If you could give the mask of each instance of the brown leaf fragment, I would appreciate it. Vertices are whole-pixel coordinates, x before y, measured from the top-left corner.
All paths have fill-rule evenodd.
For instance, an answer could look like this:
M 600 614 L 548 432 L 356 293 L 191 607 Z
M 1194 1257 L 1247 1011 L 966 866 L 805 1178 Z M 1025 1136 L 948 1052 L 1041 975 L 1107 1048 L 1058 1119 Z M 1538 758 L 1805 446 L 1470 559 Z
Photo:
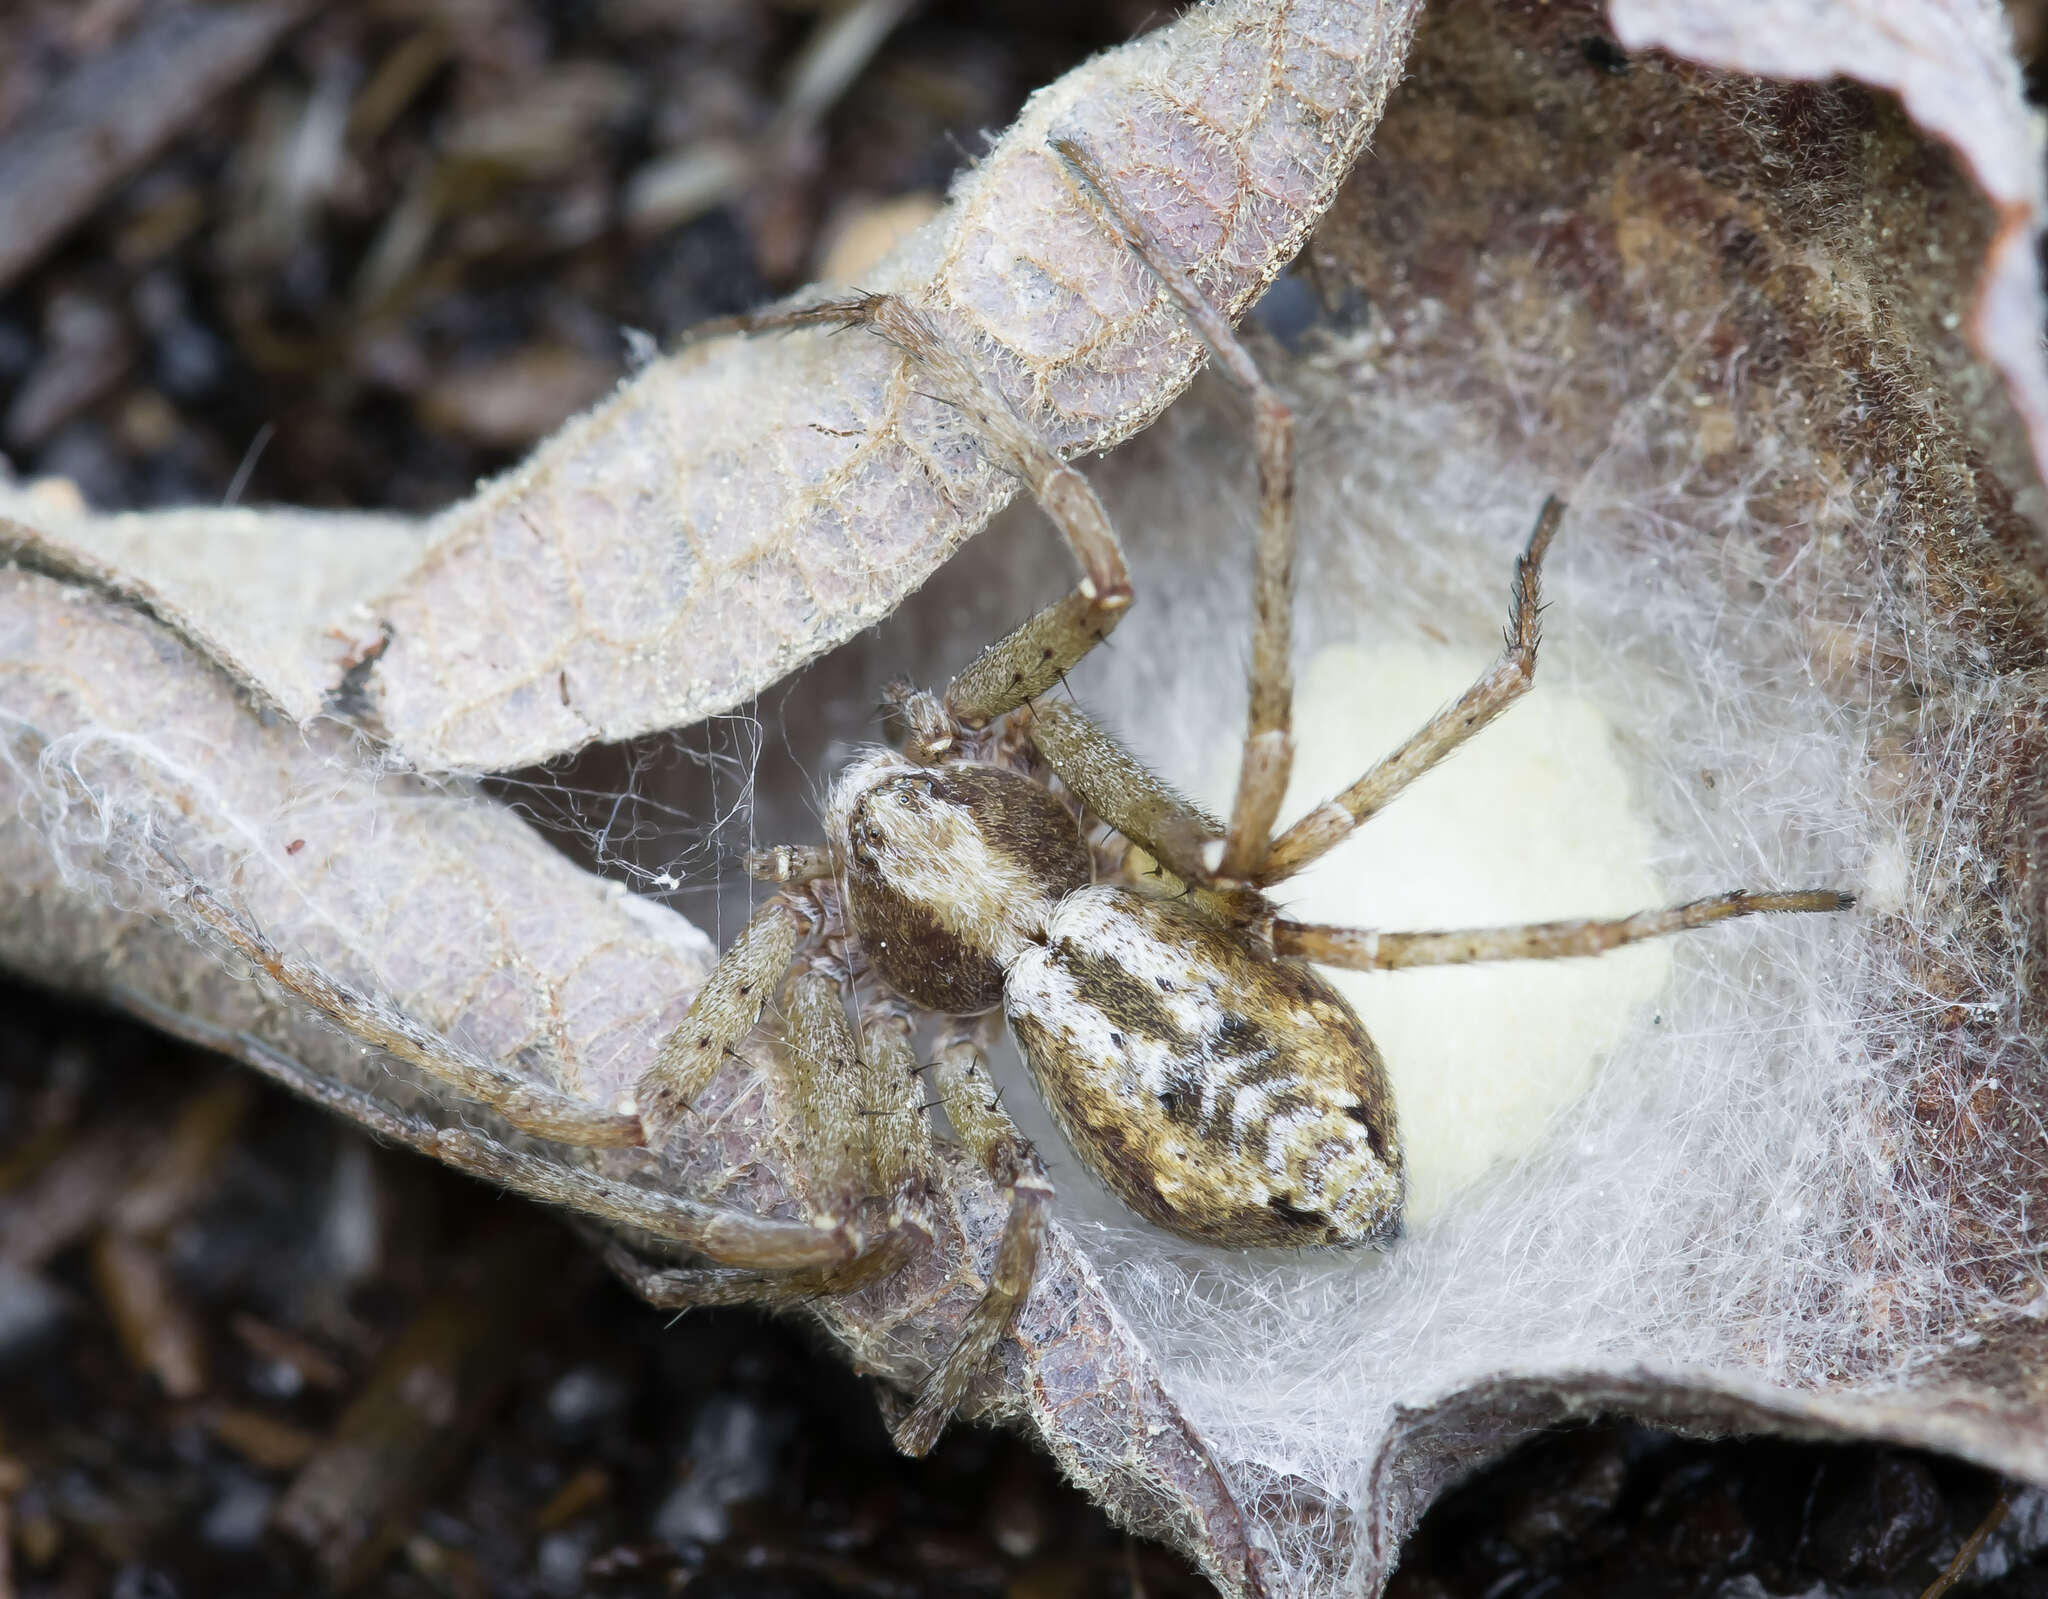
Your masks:
M 602 1503 L 614 1491 L 611 1477 L 603 1467 L 595 1464 L 586 1464 L 573 1473 L 535 1514 L 534 1523 L 537 1530 L 550 1531 L 569 1524 Z
M 220 1442 L 262 1470 L 287 1472 L 301 1466 L 319 1446 L 321 1440 L 313 1433 L 261 1411 L 241 1406 L 222 1406 L 208 1410 L 203 1417 L 207 1431 Z
M 162 1237 L 181 1216 L 208 1193 L 218 1178 L 221 1158 L 239 1134 L 253 1102 L 252 1086 L 243 1076 L 225 1077 L 186 1100 L 160 1145 L 126 1185 L 107 1222 L 112 1228 L 139 1237 Z
M 1782 80 L 1821 80 L 1838 75 L 1893 92 L 1919 127 L 1950 145 L 1996 210 L 1995 232 L 1985 251 L 1968 325 L 1977 354 L 1997 368 L 2030 433 L 2036 473 L 2048 479 L 2048 372 L 2040 353 L 2042 278 L 2037 242 L 2048 214 L 2048 183 L 2038 119 L 2029 106 L 2006 9 L 1990 0 L 1836 0 L 1835 4 L 1786 7 L 1763 0 L 1610 0 L 1609 10 L 1620 41 L 1631 49 L 1659 48 L 1705 65 Z
M 133 1135 L 125 1129 L 115 1132 L 103 1132 L 69 1144 L 18 1189 L 0 1197 L 0 1262 L 18 1270 L 32 1271 L 90 1232 L 118 1201 L 124 1175 L 135 1154 Z
M 251 1352 L 266 1360 L 290 1367 L 301 1381 L 316 1388 L 331 1389 L 341 1385 L 346 1375 L 340 1365 L 307 1340 L 246 1313 L 237 1313 L 231 1323 L 233 1332 Z
M 617 381 L 617 368 L 566 346 L 538 346 L 489 363 L 448 372 L 436 378 L 418 398 L 422 418 L 430 427 L 495 447 L 524 447 L 545 436 L 567 418 L 598 400 Z

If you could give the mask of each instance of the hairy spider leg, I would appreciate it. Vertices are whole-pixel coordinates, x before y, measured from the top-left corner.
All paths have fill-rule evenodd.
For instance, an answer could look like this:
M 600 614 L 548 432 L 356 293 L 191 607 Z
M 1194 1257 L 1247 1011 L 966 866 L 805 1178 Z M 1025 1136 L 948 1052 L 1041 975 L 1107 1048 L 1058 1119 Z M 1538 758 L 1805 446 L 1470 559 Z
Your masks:
M 1730 892 L 1668 909 L 1645 911 L 1624 918 L 1575 920 L 1486 928 L 1427 932 L 1387 932 L 1276 920 L 1271 927 L 1276 952 L 1331 966 L 1362 971 L 1507 960 L 1594 956 L 1627 944 L 1755 914 L 1842 911 L 1854 906 L 1855 896 L 1831 889 L 1764 893 Z
M 800 970 L 792 980 L 786 1044 L 803 1110 L 806 1135 L 805 1165 L 814 1209 L 833 1215 L 851 1215 L 874 1188 L 869 1146 L 869 1118 L 864 1114 L 867 1071 L 847 1016 L 843 994 L 837 980 L 814 968 Z
M 861 1254 L 861 1240 L 849 1214 L 842 1211 L 816 1221 L 766 1217 L 734 1208 L 710 1205 L 600 1175 L 553 1156 L 513 1149 L 484 1134 L 394 1109 L 366 1092 L 326 1081 L 251 1038 L 238 1035 L 227 1048 L 285 1086 L 377 1134 L 525 1196 L 675 1242 L 713 1261 L 770 1273 L 840 1268 Z M 578 1148 L 622 1147 L 639 1143 L 638 1118 L 621 1117 L 450 1045 L 388 1004 L 363 995 L 281 950 L 254 924 L 236 915 L 204 886 L 188 878 L 182 892 L 196 916 L 284 990 L 306 1001 L 349 1032 L 488 1107 L 519 1131 Z M 622 1136 L 621 1121 L 634 1123 L 633 1137 Z
M 1540 637 L 1540 566 L 1567 507 L 1556 496 L 1546 499 L 1526 548 L 1515 564 L 1506 649 L 1501 661 L 1345 791 L 1308 813 L 1275 840 L 1257 879 L 1263 887 L 1293 875 L 1328 852 L 1413 783 L 1499 717 L 1532 686 Z
M 907 1005 L 892 994 L 872 984 L 859 1009 L 859 1055 L 864 1064 L 863 1112 L 867 1120 L 865 1147 L 868 1151 L 870 1194 L 891 1197 L 897 1213 L 920 1209 L 936 1178 L 932 1131 L 913 1039 L 913 1022 Z
M 990 647 L 956 679 L 946 694 L 946 710 L 963 726 L 979 728 L 1049 689 L 1114 628 L 1133 600 L 1124 555 L 1106 511 L 1088 483 L 1007 401 L 921 310 L 895 295 L 873 294 L 793 306 L 729 319 L 700 330 L 699 336 L 724 332 L 748 333 L 823 324 L 865 327 L 899 347 L 942 399 L 964 414 L 996 464 L 1025 484 L 1064 538 L 1083 572 L 1076 588 Z
M 1011 1325 L 1032 1284 L 1046 1234 L 1053 1187 L 1039 1156 L 1003 1109 L 987 1067 L 986 1052 L 970 1024 L 965 1034 L 943 1042 L 935 1062 L 939 1093 L 956 1134 L 991 1179 L 1007 1193 L 1009 1209 L 983 1296 L 968 1316 L 955 1346 L 926 1382 L 908 1416 L 892 1431 L 897 1445 L 906 1453 L 918 1457 L 928 1452 Z
M 1223 834 L 1223 824 L 1180 795 L 1121 746 L 1119 742 L 1070 701 L 1040 701 L 1019 714 L 1018 724 L 1042 759 L 1095 816 L 1138 845 L 1174 875 L 1192 883 L 1206 877 L 1203 849 Z
M 829 850 L 820 845 L 776 845 L 747 853 L 744 863 L 747 874 L 757 880 L 787 885 L 829 879 L 837 873 Z
M 675 1309 L 736 1304 L 785 1304 L 848 1290 L 900 1266 L 913 1227 L 926 1231 L 921 1205 L 935 1171 L 927 1113 L 916 1097 L 918 1084 L 909 1021 L 900 1002 L 881 996 L 863 1005 L 860 1044 L 848 1030 L 838 981 L 817 971 L 797 975 L 789 1020 L 789 1049 L 812 1132 L 814 1204 L 836 1191 L 842 1203 L 857 1203 L 860 1194 L 891 1197 L 885 1233 L 849 1261 L 809 1270 L 778 1273 L 721 1266 L 670 1267 L 653 1263 L 618 1245 L 607 1251 L 607 1262 L 636 1294 L 659 1307 Z M 910 1412 L 893 1431 L 898 1446 L 911 1455 L 927 1454 L 1006 1333 L 1030 1288 L 1045 1236 L 1053 1187 L 1038 1155 L 1001 1107 L 976 1031 L 990 1020 L 969 1021 L 940 1050 L 935 1065 L 940 1098 L 961 1144 L 1006 1195 L 1007 1216 L 982 1296 L 970 1312 L 953 1347 L 927 1380 Z M 865 1157 L 865 1169 L 856 1176 L 845 1152 Z
M 1354 970 L 1595 955 L 1622 945 L 1752 914 L 1839 911 L 1853 905 L 1853 897 L 1829 889 L 1758 894 L 1737 891 L 1673 908 L 1606 920 L 1571 920 L 1518 926 L 1412 933 L 1340 928 L 1278 919 L 1271 926 L 1276 952 Z M 1567 507 L 1555 496 L 1546 500 L 1524 553 L 1516 561 L 1505 654 L 1500 662 L 1344 792 L 1313 810 L 1276 840 L 1260 878 L 1262 886 L 1283 879 L 1318 859 L 1499 716 L 1532 686 L 1540 638 L 1540 566 Z
M 138 992 L 128 991 L 122 1000 L 171 1030 L 241 1060 L 282 1087 L 380 1137 L 527 1198 L 672 1242 L 714 1261 L 744 1262 L 785 1272 L 819 1268 L 852 1257 L 847 1238 L 800 1220 L 769 1218 L 610 1178 L 548 1155 L 516 1149 L 467 1127 L 444 1127 L 422 1115 L 396 1108 L 369 1092 L 313 1072 L 250 1033 L 207 1027 L 185 1014 L 173 1015 Z
M 762 901 L 694 996 L 682 1023 L 671 1032 L 655 1061 L 636 1083 L 635 1099 L 647 1146 L 658 1153 L 667 1145 L 691 1104 L 704 1092 L 724 1059 L 756 1026 L 766 1002 L 787 971 L 807 925 L 804 914 L 789 897 L 779 894 Z
M 1108 634 L 1123 611 L 1105 609 L 1079 588 L 1038 612 L 990 646 L 951 682 L 943 699 L 948 717 L 967 728 L 979 728 L 1047 693 Z
M 676 1266 L 655 1262 L 616 1242 L 604 1253 L 608 1266 L 640 1297 L 662 1309 L 756 1304 L 784 1305 L 847 1291 L 898 1268 L 905 1261 L 913 1231 L 931 1237 L 925 1206 L 934 1166 L 929 1121 L 920 1097 L 908 1020 L 899 1005 L 887 1001 L 865 1009 L 859 1042 L 847 1021 L 840 978 L 817 967 L 806 967 L 795 974 L 784 1040 L 805 1123 L 807 1164 L 813 1212 L 853 1219 L 871 1199 L 883 1198 L 886 1208 L 875 1237 L 854 1233 L 852 1253 L 809 1269 L 787 1271 L 727 1264 Z
M 1086 149 L 1073 138 L 1056 138 L 1052 144 L 1075 179 L 1075 191 L 1169 291 L 1226 376 L 1250 399 L 1260 488 L 1260 525 L 1254 548 L 1253 625 L 1247 730 L 1227 835 L 1219 852 L 1212 847 L 1206 876 L 1242 883 L 1259 882 L 1292 768 L 1292 616 L 1295 551 L 1295 469 L 1292 414 L 1229 325 L 1139 214 L 1126 204 Z
M 281 951 L 254 923 L 234 913 L 206 887 L 187 876 L 181 894 L 195 916 L 283 990 L 305 1001 L 345 1030 L 496 1112 L 518 1130 L 562 1143 L 595 1148 L 631 1146 L 640 1142 L 639 1119 L 611 1112 L 459 1048 L 417 1024 L 397 1007 L 332 979 L 313 964 Z

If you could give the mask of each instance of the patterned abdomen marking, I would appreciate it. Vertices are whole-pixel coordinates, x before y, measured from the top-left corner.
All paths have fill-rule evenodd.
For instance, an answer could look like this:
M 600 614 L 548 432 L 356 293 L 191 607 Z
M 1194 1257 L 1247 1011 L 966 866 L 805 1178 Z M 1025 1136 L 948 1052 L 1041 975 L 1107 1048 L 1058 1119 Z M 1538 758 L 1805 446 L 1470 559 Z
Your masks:
M 1346 1003 L 1308 967 L 1266 955 L 1243 933 L 1214 924 L 1180 902 L 1149 898 L 1128 889 L 1098 885 L 1067 896 L 1048 922 L 1046 941 L 1021 953 L 1006 973 L 1005 1005 L 1043 1096 L 1071 1142 L 1125 1204 L 1175 1233 L 1207 1242 L 1294 1247 L 1379 1241 L 1398 1230 L 1403 1175 L 1391 1095 L 1378 1050 Z

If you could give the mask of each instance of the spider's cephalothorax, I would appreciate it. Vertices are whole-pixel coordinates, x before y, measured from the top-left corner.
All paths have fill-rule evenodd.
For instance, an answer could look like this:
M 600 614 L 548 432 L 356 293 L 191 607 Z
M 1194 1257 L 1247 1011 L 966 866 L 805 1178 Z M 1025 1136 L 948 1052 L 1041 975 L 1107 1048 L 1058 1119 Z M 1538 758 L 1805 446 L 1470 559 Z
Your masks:
M 1005 969 L 1043 929 L 1061 899 L 1092 881 L 1092 859 L 1073 813 L 1043 786 L 1002 766 L 966 761 L 921 768 L 886 749 L 873 749 L 859 757 L 836 785 L 828 817 L 854 929 L 876 971 L 912 1004 L 940 1013 L 977 1016 L 1002 1002 Z
M 1537 651 L 1537 570 L 1563 509 L 1552 501 L 1517 567 L 1508 648 L 1500 664 L 1354 784 L 1276 835 L 1274 826 L 1291 765 L 1292 420 L 1222 316 L 1072 144 L 1061 144 L 1076 197 L 1141 258 L 1252 404 L 1262 506 L 1254 558 L 1249 730 L 1227 823 L 1184 801 L 1052 689 L 1117 623 L 1133 595 L 1116 534 L 1087 484 L 920 309 L 889 295 L 807 304 L 741 321 L 744 330 L 828 323 L 869 327 L 905 352 L 919 391 L 938 395 L 965 416 L 993 461 L 1031 487 L 1084 570 L 1076 588 L 985 650 L 943 692 L 891 691 L 897 746 L 863 752 L 835 785 L 824 846 L 780 846 L 753 858 L 755 874 L 779 884 L 725 951 L 625 1107 L 597 1107 L 406 1029 L 330 984 L 298 988 L 394 1053 L 487 1102 L 523 1132 L 569 1145 L 644 1144 L 657 1158 L 691 1130 L 692 1106 L 772 1007 L 807 1136 L 803 1215 L 756 1215 L 502 1148 L 469 1166 L 685 1252 L 683 1266 L 653 1264 L 621 1247 L 611 1263 L 656 1304 L 806 1303 L 874 1279 L 930 1245 L 933 1190 L 952 1181 L 925 1115 L 927 1068 L 953 1135 L 1009 1200 L 1004 1230 L 972 1263 L 986 1287 L 896 1434 L 906 1450 L 927 1449 L 996 1351 L 1033 1282 L 1052 1193 L 1042 1163 L 999 1105 L 984 1056 L 1006 1016 L 1048 1105 L 1078 1155 L 1134 1211 L 1186 1237 L 1229 1246 L 1382 1243 L 1399 1231 L 1403 1158 L 1379 1054 L 1355 1016 L 1308 963 L 1360 969 L 1580 955 L 1756 912 L 1841 910 L 1849 897 L 1828 890 L 1719 897 L 1620 919 L 1412 934 L 1305 925 L 1282 917 L 1265 892 L 1319 858 L 1512 704 L 1531 684 Z M 219 915 L 213 921 L 286 981 L 286 960 Z M 448 1159 L 473 1145 L 432 1127 L 415 1139 Z

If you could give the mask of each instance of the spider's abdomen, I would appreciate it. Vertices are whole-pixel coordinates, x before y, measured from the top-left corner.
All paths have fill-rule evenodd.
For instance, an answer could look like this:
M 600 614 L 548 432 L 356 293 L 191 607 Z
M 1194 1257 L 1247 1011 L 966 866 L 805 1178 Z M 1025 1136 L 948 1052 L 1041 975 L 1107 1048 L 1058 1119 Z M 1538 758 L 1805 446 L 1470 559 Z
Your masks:
M 1093 860 L 1071 812 L 1043 786 L 1008 768 L 964 763 L 919 767 L 878 749 L 857 759 L 836 786 L 830 814 L 842 853 L 847 905 L 854 928 L 875 969 L 896 991 L 921 1008 L 952 1014 L 979 1014 L 1002 1001 L 1004 967 L 1031 941 L 1040 937 L 1060 900 L 1092 881 Z
M 1378 1051 L 1347 1004 L 1310 967 L 1271 956 L 1248 935 L 1213 923 L 1182 904 L 1106 885 L 1074 893 L 1051 916 L 1045 941 L 1025 950 L 1010 967 L 1004 1003 L 1044 1099 L 1081 1156 L 1132 1209 L 1178 1234 L 1207 1242 L 1291 1247 L 1376 1241 L 1397 1231 L 1402 1197 L 1402 1166 L 1390 1089 Z

